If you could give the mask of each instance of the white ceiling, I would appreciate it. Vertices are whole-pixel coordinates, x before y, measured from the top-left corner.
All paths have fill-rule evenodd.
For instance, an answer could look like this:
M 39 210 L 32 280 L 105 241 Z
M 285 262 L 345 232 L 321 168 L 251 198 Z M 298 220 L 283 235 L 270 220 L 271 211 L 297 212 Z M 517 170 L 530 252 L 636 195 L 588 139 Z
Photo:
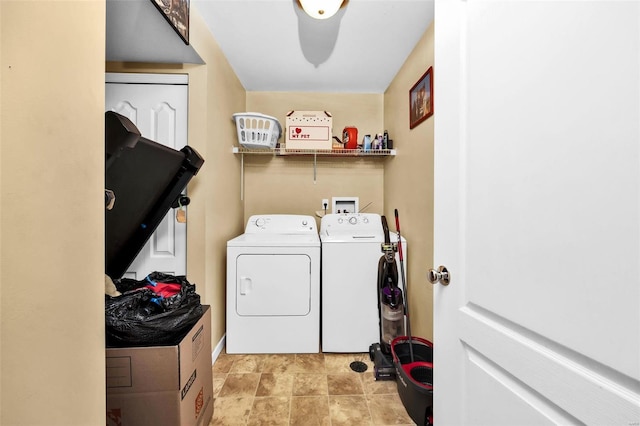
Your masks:
M 433 19 L 433 0 L 351 0 L 333 17 L 326 20 L 316 20 L 307 16 L 297 5 L 296 0 L 191 0 L 191 6 L 199 11 L 244 87 L 248 91 L 286 91 L 368 93 L 383 93 L 387 88 Z
M 244 87 L 248 91 L 289 91 L 343 93 L 383 93 L 387 88 L 433 19 L 433 0 L 351 0 L 333 17 L 326 20 L 315 20 L 307 16 L 297 5 L 296 0 L 190 0 L 191 9 L 196 9 L 203 18 Z M 107 0 L 107 15 L 106 59 L 110 61 L 178 63 L 204 63 L 192 46 L 187 46 L 155 7 L 150 0 Z

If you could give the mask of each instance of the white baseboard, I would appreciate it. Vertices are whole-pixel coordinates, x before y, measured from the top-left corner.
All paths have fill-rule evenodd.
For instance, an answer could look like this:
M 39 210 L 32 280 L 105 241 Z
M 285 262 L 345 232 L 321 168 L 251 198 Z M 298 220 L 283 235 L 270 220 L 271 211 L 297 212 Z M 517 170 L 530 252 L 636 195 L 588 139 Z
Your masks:
M 226 339 L 226 335 L 225 333 L 220 340 L 214 348 L 212 354 L 212 365 L 213 365 L 224 348 L 225 346 Z

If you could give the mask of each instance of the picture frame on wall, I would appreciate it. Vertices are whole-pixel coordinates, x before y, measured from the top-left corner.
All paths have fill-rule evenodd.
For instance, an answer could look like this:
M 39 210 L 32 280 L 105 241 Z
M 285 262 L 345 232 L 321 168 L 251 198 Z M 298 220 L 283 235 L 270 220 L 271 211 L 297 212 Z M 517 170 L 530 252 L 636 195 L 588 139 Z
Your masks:
M 410 129 L 412 129 L 428 118 L 433 114 L 433 72 L 432 67 L 429 67 L 427 71 L 422 75 L 409 91 L 409 107 Z
M 189 18 L 190 0 L 150 0 L 163 15 L 167 21 L 174 29 L 182 39 L 186 45 L 189 45 Z

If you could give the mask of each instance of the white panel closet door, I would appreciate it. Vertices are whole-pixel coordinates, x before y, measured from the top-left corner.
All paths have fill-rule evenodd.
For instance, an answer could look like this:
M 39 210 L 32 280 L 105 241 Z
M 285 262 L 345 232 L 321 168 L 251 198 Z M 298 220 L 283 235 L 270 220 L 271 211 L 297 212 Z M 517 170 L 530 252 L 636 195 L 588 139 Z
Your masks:
M 106 82 L 105 104 L 106 110 L 115 111 L 129 118 L 146 138 L 178 150 L 187 145 L 188 75 L 130 74 L 106 73 Z M 128 270 L 124 277 L 142 279 L 151 272 L 157 271 L 177 275 L 186 275 L 186 223 L 176 222 L 175 211 L 171 209 Z

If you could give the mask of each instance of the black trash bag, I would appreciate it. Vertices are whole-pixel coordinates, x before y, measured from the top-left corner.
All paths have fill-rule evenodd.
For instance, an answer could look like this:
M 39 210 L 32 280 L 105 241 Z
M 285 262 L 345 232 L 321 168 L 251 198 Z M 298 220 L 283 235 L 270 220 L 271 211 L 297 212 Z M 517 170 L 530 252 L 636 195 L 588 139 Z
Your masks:
M 201 317 L 204 311 L 200 301 L 200 297 L 195 290 L 195 285 L 188 282 L 184 276 L 174 276 L 158 272 L 154 272 L 143 280 L 122 279 L 113 282 L 123 295 L 116 297 L 105 296 L 106 347 L 152 346 L 177 345 Z M 169 297 L 165 297 L 146 287 L 155 283 L 174 283 L 179 285 L 179 292 Z

